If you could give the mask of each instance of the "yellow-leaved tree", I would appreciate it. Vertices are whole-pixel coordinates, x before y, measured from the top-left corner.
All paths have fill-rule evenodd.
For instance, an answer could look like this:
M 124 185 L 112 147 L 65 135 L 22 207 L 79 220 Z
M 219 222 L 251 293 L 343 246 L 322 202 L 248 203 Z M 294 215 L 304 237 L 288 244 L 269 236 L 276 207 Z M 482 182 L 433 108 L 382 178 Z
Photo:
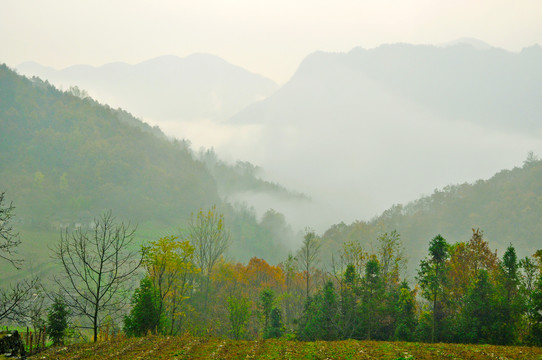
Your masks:
M 192 286 L 191 277 L 201 270 L 193 264 L 194 248 L 188 240 L 180 240 L 175 236 L 165 236 L 156 241 L 152 241 L 149 246 L 144 247 L 144 261 L 149 277 L 153 284 L 154 290 L 159 301 L 158 308 L 159 313 L 169 318 L 169 329 L 165 331 L 171 335 L 177 333 L 182 327 L 184 318 L 188 309 L 185 303 Z

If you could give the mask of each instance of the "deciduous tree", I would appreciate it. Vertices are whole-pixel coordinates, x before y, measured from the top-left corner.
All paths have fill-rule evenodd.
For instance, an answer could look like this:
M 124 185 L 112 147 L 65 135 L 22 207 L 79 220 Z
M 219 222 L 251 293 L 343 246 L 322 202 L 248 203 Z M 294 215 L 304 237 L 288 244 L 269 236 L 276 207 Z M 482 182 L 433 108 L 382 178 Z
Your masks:
M 206 317 L 207 310 L 211 275 L 215 265 L 226 250 L 229 244 L 230 238 L 230 233 L 225 227 L 223 215 L 218 212 L 216 205 L 207 211 L 200 210 L 195 217 L 193 213 L 189 225 L 189 240 L 194 249 L 194 260 L 197 267 L 201 269 L 203 275 L 205 280 L 204 289 L 204 300 L 202 312 Z
M 12 202 L 6 205 L 5 192 L 0 192 L 0 259 L 7 261 L 19 270 L 23 260 L 15 257 L 17 246 L 21 243 L 17 233 L 13 230 L 12 219 L 14 215 L 14 207 Z
M 185 315 L 183 308 L 185 300 L 189 298 L 189 293 L 192 287 L 191 282 L 191 276 L 199 272 L 193 263 L 193 259 L 194 247 L 186 240 L 180 242 L 176 236 L 165 236 L 156 241 L 150 242 L 149 246 L 144 247 L 143 251 L 145 255 L 143 261 L 149 277 L 153 284 L 153 289 L 157 292 L 156 296 L 160 299 L 158 310 L 160 314 L 167 313 L 169 318 L 169 335 L 173 334 L 176 328 L 176 325 L 180 325 L 180 320 Z
M 27 313 L 31 304 L 29 301 L 32 295 L 33 291 L 37 286 L 39 282 L 38 277 L 33 277 L 8 285 L 10 286 L 0 288 L 0 321 L 4 319 L 8 319 L 14 322 L 20 322 L 27 318 Z M 5 196 L 5 192 L 0 192 L 0 259 L 5 260 L 18 270 L 22 267 L 23 260 L 16 257 L 16 249 L 20 242 L 18 235 L 13 228 L 12 221 L 15 208 L 12 203 L 6 204 Z
M 101 321 L 108 315 L 114 316 L 126 304 L 126 293 L 124 287 L 142 262 L 141 255 L 133 244 L 135 229 L 123 223 L 116 223 L 111 210 L 94 220 L 92 228 L 88 230 L 81 228 L 71 232 L 67 229 L 61 235 L 61 239 L 54 250 L 54 256 L 61 264 L 63 268 L 63 276 L 54 278 L 65 297 L 68 306 L 74 315 L 84 316 L 90 321 L 94 340 L 96 342 Z
M 246 326 L 249 320 L 251 313 L 251 301 L 243 296 L 229 296 L 227 299 L 228 307 L 228 311 L 230 323 L 230 331 L 232 335 L 233 339 L 237 340 L 242 339 L 246 331 Z
M 298 252 L 297 257 L 296 257 L 300 265 L 300 269 L 304 272 L 306 289 L 306 299 L 308 299 L 310 295 L 311 275 L 312 269 L 315 265 L 318 259 L 319 250 L 321 245 L 317 236 L 313 231 L 307 230 L 305 235 L 301 249 Z

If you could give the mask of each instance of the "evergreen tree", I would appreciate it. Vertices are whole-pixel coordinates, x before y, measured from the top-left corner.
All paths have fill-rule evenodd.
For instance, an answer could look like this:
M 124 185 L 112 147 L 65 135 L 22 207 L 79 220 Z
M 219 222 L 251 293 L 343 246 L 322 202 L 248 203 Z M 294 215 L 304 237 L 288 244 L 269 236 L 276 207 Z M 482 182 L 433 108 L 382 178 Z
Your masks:
M 322 297 L 322 303 L 320 308 L 321 320 L 320 326 L 321 328 L 321 339 L 326 340 L 336 340 L 337 338 L 336 324 L 337 312 L 337 307 L 336 296 L 333 284 L 330 280 L 324 286 Z
M 336 340 L 338 336 L 336 323 L 337 321 L 337 303 L 333 283 L 329 280 L 324 286 L 324 288 L 315 295 L 307 299 L 303 315 L 299 322 L 299 337 L 303 340 L 309 341 L 320 340 Z
M 488 272 L 484 269 L 478 270 L 476 278 L 471 285 L 466 296 L 465 303 L 462 314 L 461 321 L 459 339 L 461 341 L 472 343 L 489 342 L 494 338 L 494 331 L 496 320 L 494 313 L 495 306 L 494 303 L 494 294 L 495 290 L 493 285 L 490 281 Z
M 48 333 L 49 337 L 53 340 L 53 345 L 63 345 L 63 342 L 66 335 L 66 331 L 68 327 L 68 319 L 69 313 L 66 305 L 63 299 L 59 297 L 56 297 L 53 302 L 52 306 L 49 310 L 47 317 L 47 323 Z
M 440 323 L 443 317 L 443 310 L 440 302 L 446 280 L 446 261 L 449 256 L 448 248 L 449 246 L 445 239 L 439 234 L 430 241 L 429 252 L 430 257 L 425 259 L 420 262 L 420 267 L 417 278 L 422 289 L 422 295 L 432 302 L 432 314 L 431 337 L 431 343 L 437 339 L 438 329 Z
M 272 289 L 266 288 L 261 291 L 260 296 L 259 308 L 261 321 L 263 326 L 262 333 L 265 339 L 270 327 L 270 320 L 274 302 L 274 293 Z
M 408 341 L 412 341 L 414 337 L 414 332 L 417 326 L 415 293 L 410 288 L 407 282 L 403 281 L 399 290 L 400 294 L 397 303 L 396 301 L 397 314 L 397 318 L 394 336 L 395 340 Z
M 298 322 L 298 336 L 301 340 L 308 341 L 312 341 L 317 340 L 321 338 L 320 324 L 320 306 L 322 302 L 322 297 L 320 291 L 313 296 L 306 299 L 302 315 Z
M 361 308 L 361 314 L 362 328 L 365 330 L 363 336 L 369 340 L 373 338 L 377 330 L 377 326 L 381 323 L 382 317 L 382 308 L 384 304 L 384 283 L 380 273 L 380 264 L 377 258 L 373 256 L 366 264 L 365 272 L 365 276 L 362 282 L 361 299 L 362 299 Z
M 352 338 L 358 329 L 359 325 L 357 310 L 357 304 L 359 289 L 359 278 L 356 272 L 356 267 L 352 264 L 348 264 L 342 278 L 340 298 L 338 306 L 338 337 L 341 339 L 345 339 Z
M 530 344 L 532 343 L 533 337 L 533 326 L 535 322 L 534 319 L 537 312 L 535 308 L 536 304 L 535 297 L 536 287 L 538 279 L 538 267 L 535 261 L 528 257 L 526 257 L 520 261 L 520 265 L 523 271 L 523 273 L 520 279 L 521 285 L 520 285 L 522 296 L 524 300 L 525 320 L 526 326 L 523 330 L 521 339 Z
M 276 307 L 273 307 L 273 308 L 270 313 L 270 321 L 269 326 L 267 330 L 264 335 L 264 338 L 279 338 L 282 336 L 283 330 L 283 326 L 281 318 L 281 314 L 280 310 Z
M 164 319 L 159 310 L 160 308 L 160 299 L 151 281 L 148 277 L 145 277 L 141 280 L 139 288 L 135 290 L 132 300 L 132 308 L 129 315 L 124 318 L 124 330 L 127 335 L 132 336 L 144 336 L 147 332 L 156 333 L 160 333 L 164 325 Z
M 533 290 L 532 295 L 532 307 L 531 312 L 532 316 L 531 320 L 532 328 L 532 333 L 530 341 L 533 345 L 542 346 L 542 250 L 538 250 L 535 255 L 538 262 L 538 277 Z
M 499 293 L 497 297 L 497 306 L 495 315 L 499 320 L 496 325 L 495 338 L 493 339 L 496 343 L 503 344 L 513 344 L 517 342 L 520 321 L 524 306 L 524 302 L 521 296 L 519 289 L 520 282 L 519 265 L 514 247 L 510 244 L 507 249 L 500 264 L 500 270 L 498 278 L 499 282 Z

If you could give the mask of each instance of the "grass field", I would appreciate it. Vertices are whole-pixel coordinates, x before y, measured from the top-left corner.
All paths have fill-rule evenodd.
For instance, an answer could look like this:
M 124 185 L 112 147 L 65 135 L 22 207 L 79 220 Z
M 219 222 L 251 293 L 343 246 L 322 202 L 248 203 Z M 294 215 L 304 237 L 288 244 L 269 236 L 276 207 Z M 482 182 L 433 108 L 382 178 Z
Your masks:
M 52 250 L 57 244 L 60 238 L 60 230 L 23 228 L 17 229 L 21 243 L 16 249 L 15 258 L 23 259 L 24 261 L 20 270 L 15 269 L 11 264 L 6 261 L 0 261 L 0 288 L 5 287 L 12 283 L 31 277 L 32 275 L 39 276 L 45 285 L 50 284 L 53 275 L 63 271 L 58 261 L 52 258 L 53 254 Z M 173 228 L 164 226 L 162 227 L 152 223 L 147 223 L 137 226 L 136 235 L 136 240 L 132 250 L 139 250 L 141 244 L 144 244 L 151 240 L 156 240 L 161 236 L 175 234 L 179 231 Z
M 330 342 L 303 342 L 280 340 L 237 341 L 214 338 L 198 338 L 187 336 L 172 337 L 156 336 L 148 336 L 140 338 L 119 338 L 111 341 L 94 344 L 80 344 L 67 347 L 53 348 L 29 358 L 32 359 L 188 359 L 306 359 L 322 360 L 329 359 L 387 359 L 391 360 L 422 359 L 500 359 L 542 359 L 542 348 L 483 345 L 435 344 L 392 342 L 358 341 L 353 340 Z

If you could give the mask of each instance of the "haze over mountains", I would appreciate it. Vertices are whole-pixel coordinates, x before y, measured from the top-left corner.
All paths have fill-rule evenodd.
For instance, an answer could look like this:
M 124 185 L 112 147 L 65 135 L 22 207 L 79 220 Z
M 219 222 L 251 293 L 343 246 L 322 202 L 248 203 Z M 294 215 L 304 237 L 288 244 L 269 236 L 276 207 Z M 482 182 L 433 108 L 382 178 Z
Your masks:
M 163 57 L 134 66 L 111 64 L 100 68 L 76 67 L 41 75 L 54 83 L 54 76 L 62 75 L 66 85 L 77 85 L 91 93 L 103 92 L 112 99 L 135 93 L 130 111 L 160 125 L 168 134 L 215 148 L 219 155 L 232 159 L 248 160 L 262 167 L 268 178 L 313 197 L 312 204 L 283 202 L 253 193 L 237 194 L 236 200 L 246 201 L 262 212 L 271 207 L 283 212 L 298 227 L 310 225 L 321 231 L 333 223 L 370 218 L 394 204 L 407 202 L 446 185 L 487 178 L 502 169 L 521 164 L 528 151 L 542 152 L 541 122 L 542 106 L 542 49 L 537 45 L 516 53 L 508 52 L 471 39 L 463 39 L 445 46 L 428 46 L 401 44 L 386 45 L 373 49 L 356 48 L 347 53 L 315 53 L 308 56 L 291 79 L 275 92 L 273 82 L 236 69 L 236 74 L 251 80 L 229 82 L 221 94 L 240 95 L 233 105 L 213 106 L 217 91 L 211 86 L 189 85 L 184 92 L 173 87 L 183 85 L 170 64 L 179 62 L 179 58 Z M 82 70 L 97 82 L 101 81 L 104 87 L 94 90 L 77 81 L 77 69 Z M 193 75 L 205 84 L 228 76 L 208 70 Z M 232 68 L 214 57 L 197 55 L 185 58 L 203 63 L 223 63 L 223 70 Z M 173 119 L 182 122 L 189 118 L 197 129 L 171 125 Z M 30 75 L 31 67 L 20 65 L 19 71 Z M 247 105 L 268 94 L 266 99 Z M 223 95 L 224 104 L 230 104 Z
M 156 58 L 133 65 L 118 62 L 96 67 L 85 65 L 76 65 L 60 70 L 55 69 L 32 62 L 28 62 L 18 65 L 17 70 L 24 75 L 37 76 L 65 89 L 75 85 L 85 90 L 94 98 L 113 107 L 121 107 L 151 122 L 158 121 L 163 129 L 167 129 L 167 122 L 216 121 L 225 120 L 249 104 L 270 95 L 278 87 L 273 81 L 231 64 L 216 56 L 205 54 L 195 54 L 182 58 L 170 55 Z
M 230 119 L 231 126 L 252 126 L 252 143 L 234 142 L 245 145 L 245 149 L 236 148 L 236 154 L 248 153 L 248 160 L 261 165 L 279 182 L 313 195 L 316 203 L 321 205 L 321 219 L 332 217 L 335 222 L 371 217 L 395 203 L 403 203 L 445 185 L 489 177 L 501 169 L 520 164 L 530 149 L 538 153 L 542 148 L 542 102 L 542 48 L 534 46 L 515 53 L 493 48 L 480 50 L 470 45 L 461 43 L 453 46 L 442 47 L 399 44 L 382 46 L 371 50 L 356 48 L 347 53 L 314 53 L 306 58 L 290 81 L 270 97 L 245 109 Z
M 271 261 L 279 262 L 287 253 L 288 248 L 296 244 L 295 235 L 281 214 L 271 211 L 259 218 L 243 204 L 235 204 L 226 200 L 230 195 L 240 191 L 264 192 L 282 198 L 300 198 L 300 194 L 293 194 L 278 185 L 263 181 L 257 175 L 258 168 L 248 163 L 226 164 L 211 151 L 195 155 L 187 142 L 169 139 L 157 129 L 151 127 L 123 110 L 115 110 L 75 91 L 62 92 L 40 79 L 29 79 L 17 74 L 5 65 L 0 65 L 0 189 L 17 208 L 14 220 L 24 242 L 19 255 L 29 259 L 36 265 L 46 265 L 48 252 L 40 251 L 58 239 L 60 229 L 89 226 L 103 211 L 111 210 L 117 218 L 138 224 L 138 239 L 147 241 L 163 234 L 179 234 L 186 225 L 192 214 L 215 205 L 224 216 L 232 235 L 228 256 L 245 262 L 253 256 L 268 256 Z M 14 272 L 0 267 L 0 282 Z

